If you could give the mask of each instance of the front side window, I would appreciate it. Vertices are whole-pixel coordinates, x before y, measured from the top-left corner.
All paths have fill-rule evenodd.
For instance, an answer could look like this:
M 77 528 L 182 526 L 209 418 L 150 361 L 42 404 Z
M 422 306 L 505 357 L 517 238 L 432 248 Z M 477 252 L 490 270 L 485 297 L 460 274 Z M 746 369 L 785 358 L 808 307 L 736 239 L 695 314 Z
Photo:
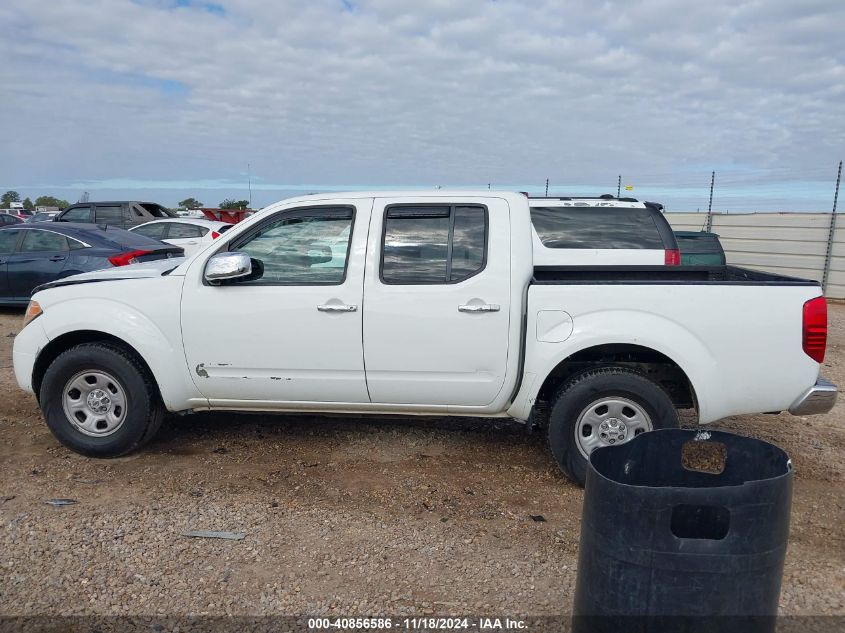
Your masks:
M 596 207 L 531 207 L 530 212 L 533 225 L 544 247 L 558 249 L 665 249 L 658 227 L 653 218 L 650 210 L 642 208 Z
M 71 208 L 61 215 L 61 220 L 68 222 L 79 222 L 86 223 L 91 222 L 91 211 L 90 206 L 85 206 L 83 207 L 77 207 Z
M 286 212 L 247 237 L 246 241 L 233 243 L 228 250 L 244 252 L 262 262 L 264 270 L 262 277 L 251 283 L 285 285 L 321 285 L 340 284 L 344 282 L 354 215 L 353 208 L 340 207 L 334 208 L 306 209 Z
M 26 232 L 20 248 L 20 252 L 48 252 L 65 251 L 69 250 L 67 238 L 63 235 L 49 231 L 37 230 L 30 230 Z
M 382 282 L 389 284 L 435 284 L 459 282 L 476 274 L 484 268 L 486 260 L 487 226 L 487 210 L 481 206 L 446 205 L 440 206 L 402 206 L 388 208 L 385 215 L 384 234 L 382 249 Z

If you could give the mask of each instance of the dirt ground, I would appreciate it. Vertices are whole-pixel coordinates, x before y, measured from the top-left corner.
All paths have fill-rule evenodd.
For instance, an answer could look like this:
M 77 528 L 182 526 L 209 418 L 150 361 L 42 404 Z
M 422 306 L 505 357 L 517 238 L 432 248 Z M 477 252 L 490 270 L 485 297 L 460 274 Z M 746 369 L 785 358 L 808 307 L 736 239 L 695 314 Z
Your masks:
M 83 458 L 60 446 L 48 432 L 33 398 L 18 390 L 11 370 L 11 347 L 22 313 L 9 310 L 0 312 L 0 386 L 5 394 L 0 410 L 0 615 L 164 614 L 500 614 L 551 615 L 571 612 L 583 493 L 557 471 L 539 434 L 527 435 L 518 425 L 480 420 L 374 418 L 203 414 L 167 420 L 157 438 L 140 453 L 113 461 Z M 792 528 L 781 599 L 782 614 L 845 614 L 845 465 L 845 402 L 843 398 L 830 415 L 802 418 L 782 414 L 726 418 L 715 427 L 766 439 L 785 448 L 796 467 Z M 831 340 L 823 373 L 845 386 L 845 305 L 831 305 Z M 188 538 L 179 533 L 193 529 L 243 531 L 247 537 L 239 541 Z M 55 508 L 44 501 L 67 497 L 79 503 Z

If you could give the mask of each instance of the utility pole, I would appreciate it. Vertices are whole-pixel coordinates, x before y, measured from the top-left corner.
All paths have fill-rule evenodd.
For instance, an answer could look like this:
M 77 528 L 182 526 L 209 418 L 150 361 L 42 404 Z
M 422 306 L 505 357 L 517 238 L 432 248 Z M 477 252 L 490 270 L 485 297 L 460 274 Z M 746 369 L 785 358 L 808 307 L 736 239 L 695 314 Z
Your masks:
M 825 260 L 822 283 L 823 292 L 826 292 L 832 256 L 832 249 L 834 241 L 834 236 L 836 225 L 836 217 L 839 191 L 840 187 L 843 162 L 840 160 L 838 167 L 831 218 L 829 228 L 829 232 Z
M 547 178 L 545 182 L 545 197 L 548 197 L 549 187 L 549 179 Z
M 715 178 L 715 171 L 712 171 L 711 173 L 710 194 L 709 199 L 707 220 L 706 224 L 706 228 L 707 232 L 710 232 L 712 227 L 712 205 L 714 188 Z
M 252 204 L 251 203 L 251 166 L 249 162 L 248 163 L 248 176 L 249 198 L 249 207 L 251 208 Z
M 617 198 L 620 198 L 621 196 L 621 173 L 618 177 L 617 190 Z

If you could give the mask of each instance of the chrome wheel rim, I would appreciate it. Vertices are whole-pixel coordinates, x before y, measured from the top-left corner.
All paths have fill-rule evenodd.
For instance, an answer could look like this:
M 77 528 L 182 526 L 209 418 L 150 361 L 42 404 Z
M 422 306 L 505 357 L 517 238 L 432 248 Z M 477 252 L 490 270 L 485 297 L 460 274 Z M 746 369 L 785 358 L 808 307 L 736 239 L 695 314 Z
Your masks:
M 77 373 L 66 383 L 62 396 L 64 412 L 69 422 L 80 432 L 88 436 L 101 437 L 111 435 L 121 427 L 127 415 L 127 399 L 125 390 L 121 383 L 111 375 L 101 370 L 90 370 Z
M 601 446 L 611 446 L 624 443 L 643 432 L 651 431 L 653 427 L 650 417 L 641 405 L 623 397 L 606 397 L 595 401 L 583 409 L 577 420 L 575 427 L 575 441 L 582 456 L 587 460 L 592 451 Z

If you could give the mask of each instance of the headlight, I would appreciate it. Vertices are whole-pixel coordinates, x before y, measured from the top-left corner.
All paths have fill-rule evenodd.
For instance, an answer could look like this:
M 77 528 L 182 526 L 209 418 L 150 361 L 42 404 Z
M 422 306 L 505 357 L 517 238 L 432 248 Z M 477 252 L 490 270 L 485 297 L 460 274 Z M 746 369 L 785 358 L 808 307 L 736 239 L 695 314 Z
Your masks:
M 24 317 L 23 324 L 23 328 L 32 321 L 43 313 L 42 309 L 40 305 L 37 301 L 30 300 L 27 307 Z

